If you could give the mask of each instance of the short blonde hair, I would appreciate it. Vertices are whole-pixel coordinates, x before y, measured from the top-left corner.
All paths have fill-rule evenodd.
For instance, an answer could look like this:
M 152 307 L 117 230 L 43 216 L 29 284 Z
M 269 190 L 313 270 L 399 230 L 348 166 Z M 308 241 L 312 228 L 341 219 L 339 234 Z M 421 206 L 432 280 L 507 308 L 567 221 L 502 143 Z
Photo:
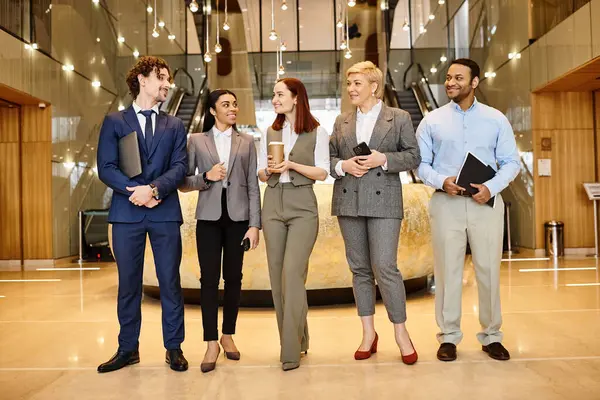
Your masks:
M 377 85 L 374 95 L 377 99 L 382 99 L 384 94 L 383 74 L 381 70 L 374 64 L 370 61 L 364 61 L 355 64 L 350 67 L 346 72 L 346 77 L 348 78 L 350 74 L 358 73 L 365 75 L 369 83 L 376 83 Z

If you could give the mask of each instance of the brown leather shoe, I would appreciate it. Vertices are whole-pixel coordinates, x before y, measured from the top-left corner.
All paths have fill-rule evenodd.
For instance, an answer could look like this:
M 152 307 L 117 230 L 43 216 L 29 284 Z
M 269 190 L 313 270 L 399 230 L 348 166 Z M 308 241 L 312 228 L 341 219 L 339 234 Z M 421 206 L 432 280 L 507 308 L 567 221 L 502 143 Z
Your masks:
M 510 359 L 510 354 L 506 348 L 499 342 L 493 342 L 486 346 L 482 346 L 482 351 L 486 352 L 492 358 L 496 360 L 505 361 Z
M 439 348 L 437 352 L 437 356 L 438 360 L 447 362 L 448 361 L 455 361 L 457 358 L 457 354 L 456 345 L 452 343 L 442 343 Z

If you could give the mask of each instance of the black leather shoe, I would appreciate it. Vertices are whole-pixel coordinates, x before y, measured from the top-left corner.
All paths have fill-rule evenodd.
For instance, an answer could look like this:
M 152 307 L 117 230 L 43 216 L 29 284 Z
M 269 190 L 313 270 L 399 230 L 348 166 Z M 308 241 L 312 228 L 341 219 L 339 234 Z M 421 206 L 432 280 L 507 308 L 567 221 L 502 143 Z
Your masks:
M 139 351 L 117 351 L 110 360 L 98 366 L 97 370 L 99 373 L 103 373 L 115 371 L 129 365 L 136 364 L 140 362 Z
M 457 358 L 457 354 L 456 345 L 452 343 L 442 343 L 439 348 L 437 354 L 437 356 L 438 360 L 443 361 L 455 361 Z
M 165 362 L 169 364 L 172 370 L 182 372 L 188 370 L 188 362 L 185 358 L 181 349 L 176 349 L 172 350 L 167 350 L 166 354 L 166 358 Z
M 482 351 L 486 352 L 492 358 L 496 360 L 505 361 L 510 359 L 510 355 L 507 349 L 499 342 L 493 342 L 486 346 L 482 346 Z

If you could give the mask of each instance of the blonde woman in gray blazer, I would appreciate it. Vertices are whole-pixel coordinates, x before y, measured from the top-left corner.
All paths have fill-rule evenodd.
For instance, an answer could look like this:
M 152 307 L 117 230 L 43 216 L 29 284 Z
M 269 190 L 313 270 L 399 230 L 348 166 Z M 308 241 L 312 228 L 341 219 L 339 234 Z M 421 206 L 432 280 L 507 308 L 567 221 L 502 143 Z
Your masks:
M 374 321 L 377 281 L 390 321 L 394 324 L 395 338 L 401 352 L 403 363 L 414 364 L 418 357 L 405 325 L 406 317 L 406 295 L 402 277 L 397 265 L 397 251 L 403 214 L 402 187 L 399 176 L 400 172 L 418 168 L 420 161 L 420 155 L 410 116 L 406 111 L 385 106 L 381 100 L 384 91 L 382 71 L 369 61 L 355 64 L 346 72 L 348 96 L 356 109 L 338 116 L 330 140 L 331 175 L 335 178 L 332 206 L 332 214 L 337 216 L 346 249 L 347 260 L 353 275 L 353 290 L 363 329 L 362 341 L 354 356 L 356 360 L 368 359 L 377 350 L 378 336 L 375 330 Z M 372 151 L 370 156 L 355 156 L 354 148 L 362 142 Z
M 207 343 L 207 350 L 201 366 L 202 373 L 214 370 L 220 350 L 217 325 L 218 317 L 218 289 L 222 267 L 225 285 L 221 344 L 228 359 L 239 360 L 240 354 L 232 338 L 235 330 L 241 291 L 244 249 L 243 243 L 246 238 L 251 249 L 255 249 L 258 244 L 261 224 L 260 195 L 256 173 L 257 157 L 253 136 L 236 131 L 235 123 L 238 110 L 237 99 L 234 93 L 227 90 L 216 90 L 210 93 L 204 121 L 204 132 L 191 135 L 188 142 L 188 156 L 189 160 L 188 175 L 180 190 L 185 191 L 199 190 L 196 214 L 197 224 L 196 235 L 198 255 L 200 267 L 201 303 L 204 339 Z

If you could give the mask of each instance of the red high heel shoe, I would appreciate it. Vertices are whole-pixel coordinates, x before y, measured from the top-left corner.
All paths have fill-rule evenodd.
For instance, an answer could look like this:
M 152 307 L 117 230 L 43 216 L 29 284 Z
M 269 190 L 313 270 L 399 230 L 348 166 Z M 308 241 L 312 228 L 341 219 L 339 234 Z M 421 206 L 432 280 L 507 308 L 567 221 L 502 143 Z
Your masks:
M 377 353 L 378 335 L 376 332 L 375 338 L 372 344 L 370 349 L 367 351 L 363 351 L 357 350 L 354 355 L 355 360 L 364 360 L 370 358 L 371 355 Z
M 411 339 L 410 341 L 414 351 L 413 353 L 407 356 L 402 355 L 402 353 L 401 352 L 403 364 L 412 365 L 416 363 L 418 359 L 418 355 L 416 349 L 413 344 Z

